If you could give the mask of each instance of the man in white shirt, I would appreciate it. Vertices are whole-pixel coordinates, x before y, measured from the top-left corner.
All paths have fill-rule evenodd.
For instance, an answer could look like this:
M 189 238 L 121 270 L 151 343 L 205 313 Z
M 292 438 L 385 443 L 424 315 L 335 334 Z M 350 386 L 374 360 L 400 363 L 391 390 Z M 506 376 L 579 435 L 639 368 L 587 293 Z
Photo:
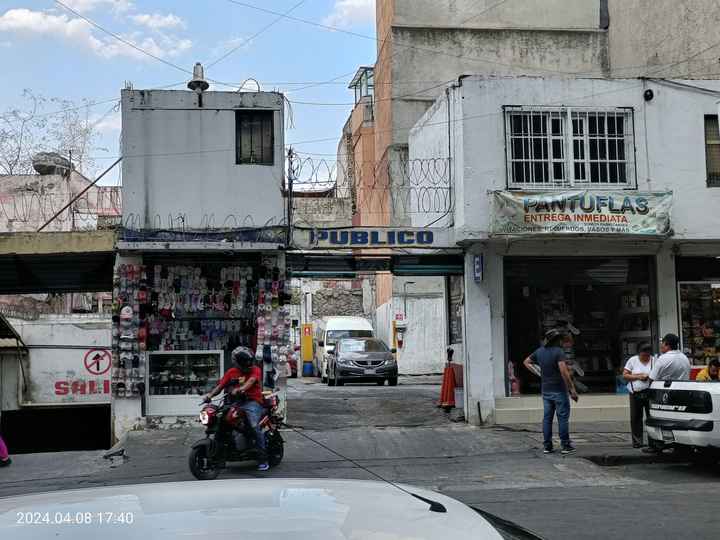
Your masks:
M 679 336 L 672 334 L 667 334 L 663 339 L 661 343 L 661 355 L 654 364 L 649 377 L 651 381 L 664 380 L 689 380 L 691 365 L 689 360 L 686 355 L 679 351 Z
M 652 348 L 650 344 L 642 344 L 639 348 L 638 355 L 632 356 L 627 362 L 624 368 L 623 376 L 626 381 L 630 399 L 630 413 L 632 442 L 634 448 L 641 448 L 643 444 L 644 418 L 649 417 L 649 398 L 648 393 L 650 372 L 654 366 L 652 355 Z

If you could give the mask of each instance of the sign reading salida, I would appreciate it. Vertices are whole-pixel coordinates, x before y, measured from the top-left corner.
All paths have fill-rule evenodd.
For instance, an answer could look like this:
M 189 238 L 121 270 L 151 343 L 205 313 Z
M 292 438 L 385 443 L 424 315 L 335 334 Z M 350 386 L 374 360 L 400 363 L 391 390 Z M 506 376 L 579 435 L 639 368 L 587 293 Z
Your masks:
M 594 234 L 664 236 L 670 234 L 670 213 L 672 202 L 672 193 L 610 192 L 582 190 L 578 191 L 563 191 L 548 193 L 494 192 L 494 206 L 491 227 L 491 235 L 576 234 Z

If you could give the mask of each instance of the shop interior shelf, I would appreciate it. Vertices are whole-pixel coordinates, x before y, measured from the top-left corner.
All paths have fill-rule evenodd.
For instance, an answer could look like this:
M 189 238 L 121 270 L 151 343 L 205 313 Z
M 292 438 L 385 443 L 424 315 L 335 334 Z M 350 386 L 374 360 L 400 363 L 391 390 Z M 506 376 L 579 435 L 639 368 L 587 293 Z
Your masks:
M 620 333 L 620 337 L 625 339 L 638 338 L 649 338 L 651 334 L 651 330 L 642 330 L 640 331 L 625 331 Z
M 650 314 L 650 309 L 648 305 L 647 307 L 625 308 L 619 309 L 619 314 L 623 315 L 638 314 Z

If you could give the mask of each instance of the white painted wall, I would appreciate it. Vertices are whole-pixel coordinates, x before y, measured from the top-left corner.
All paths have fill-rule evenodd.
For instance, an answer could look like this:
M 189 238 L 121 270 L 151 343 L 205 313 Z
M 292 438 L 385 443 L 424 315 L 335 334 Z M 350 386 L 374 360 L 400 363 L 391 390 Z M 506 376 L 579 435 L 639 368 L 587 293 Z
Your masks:
M 720 225 L 720 214 L 716 210 L 720 202 L 720 189 L 706 187 L 706 172 L 704 115 L 717 113 L 717 95 L 656 83 L 631 80 L 513 78 L 496 78 L 469 77 L 463 80 L 462 86 L 451 89 L 461 104 L 461 114 L 453 121 L 463 127 L 454 134 L 453 159 L 459 161 L 456 155 L 466 157 L 456 169 L 455 186 L 455 234 L 458 241 L 487 239 L 491 206 L 487 191 L 506 189 L 505 131 L 503 105 L 548 105 L 561 103 L 569 106 L 586 107 L 632 107 L 634 111 L 635 137 L 638 189 L 648 191 L 672 190 L 676 193 L 672 216 L 675 240 L 707 240 L 716 238 Z M 425 148 L 439 146 L 437 130 L 433 127 L 427 131 L 427 143 L 424 126 L 447 122 L 447 109 L 439 104 L 419 121 L 410 138 L 410 148 L 417 144 Z M 687 82 L 720 91 L 720 81 Z M 651 102 L 644 102 L 643 91 L 651 88 L 656 96 Z
M 78 315 L 44 316 L 34 321 L 14 319 L 11 323 L 29 349 L 28 355 L 23 361 L 24 374 L 27 386 L 21 398 L 23 406 L 47 405 L 60 406 L 69 405 L 110 404 L 109 384 L 110 376 L 110 363 L 111 323 L 110 317 Z M 100 362 L 100 370 L 108 369 L 104 374 L 91 373 L 85 366 L 84 359 L 87 354 L 91 358 L 97 351 L 102 355 L 107 350 L 107 361 Z
M 188 91 L 140 90 L 123 90 L 122 96 L 123 150 L 124 158 L 122 164 L 124 199 L 123 220 L 132 228 L 170 228 L 262 226 L 282 221 L 285 214 L 281 192 L 284 175 L 284 140 L 283 95 L 273 92 L 206 92 L 202 95 L 203 107 L 198 107 L 198 94 Z M 275 165 L 236 165 L 235 109 L 267 109 L 275 111 L 274 133 L 275 137 Z

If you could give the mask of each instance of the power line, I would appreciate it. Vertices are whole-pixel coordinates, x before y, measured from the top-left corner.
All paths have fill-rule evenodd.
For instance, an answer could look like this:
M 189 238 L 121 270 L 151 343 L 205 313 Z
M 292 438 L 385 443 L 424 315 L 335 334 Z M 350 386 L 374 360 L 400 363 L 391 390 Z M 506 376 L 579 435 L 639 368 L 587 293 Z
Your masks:
M 207 65 L 208 70 L 238 50 L 251 42 L 279 22 L 285 17 L 305 3 L 308 0 L 301 0 L 284 13 L 276 18 L 257 32 L 248 38 L 244 40 L 239 44 L 228 51 L 220 57 Z
M 125 158 L 156 157 L 170 157 L 186 155 L 194 155 L 208 153 L 235 152 L 236 148 L 234 146 L 226 148 L 210 149 L 191 151 L 155 153 L 129 154 L 121 156 Z M 595 92 L 581 96 L 573 97 L 571 101 L 577 101 L 595 97 L 617 93 L 628 92 L 642 87 L 643 83 L 638 83 L 630 86 L 599 92 Z M 466 115 L 448 120 L 453 123 L 472 119 L 489 118 L 495 116 L 501 116 L 505 113 L 502 111 L 496 111 L 496 112 Z M 340 137 L 328 137 L 290 142 L 286 143 L 286 147 L 319 142 L 338 141 Z M 375 130 L 375 133 L 381 133 L 397 131 L 408 131 L 413 128 L 414 124 L 406 127 L 398 127 L 381 130 Z M 442 121 L 428 122 L 423 124 L 423 126 L 445 125 L 449 123 L 446 119 Z M 565 97 L 562 101 L 551 102 L 544 104 L 547 106 L 561 106 L 568 103 Z M 91 159 L 114 159 L 120 156 L 98 156 Z
M 507 2 L 509 0 L 501 0 L 488 7 L 476 14 L 461 22 L 460 24 L 461 26 L 466 24 L 470 21 L 482 15 Z
M 105 28 L 89 18 L 76 11 L 59 0 L 54 0 L 55 3 L 67 11 L 84 20 L 99 30 L 143 54 L 148 56 L 168 66 L 190 75 L 192 75 L 192 71 L 186 69 L 149 52 L 146 50 L 125 39 L 117 34 Z
M 427 52 L 438 55 L 442 55 L 454 58 L 467 59 L 490 64 L 499 65 L 506 67 L 526 69 L 532 71 L 537 71 L 567 75 L 577 75 L 583 72 L 570 72 L 526 65 L 507 63 L 485 58 L 454 54 L 426 47 L 422 47 L 393 41 L 393 44 L 399 47 Z M 388 39 L 381 39 L 345 29 L 297 17 L 287 14 L 284 18 L 305 24 L 328 30 L 353 36 L 375 42 L 382 46 Z M 257 6 L 236 0 L 225 0 L 229 2 L 244 7 L 258 11 L 279 16 L 283 15 L 282 13 Z

